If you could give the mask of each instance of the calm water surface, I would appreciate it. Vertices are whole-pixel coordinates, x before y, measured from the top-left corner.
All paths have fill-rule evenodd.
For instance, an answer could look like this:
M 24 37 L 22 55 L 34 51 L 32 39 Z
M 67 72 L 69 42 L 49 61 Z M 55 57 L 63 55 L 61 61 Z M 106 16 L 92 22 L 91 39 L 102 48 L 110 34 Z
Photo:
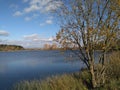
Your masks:
M 78 61 L 73 61 L 75 62 L 68 60 L 72 58 L 68 58 L 66 57 L 70 55 L 70 52 L 61 53 L 60 51 L 18 51 L 14 52 L 0 52 L 0 90 L 10 90 L 10 89 L 13 85 L 14 84 L 22 80 L 30 80 L 39 79 L 43 79 L 49 76 L 60 74 L 66 73 L 70 73 L 74 72 L 79 71 L 82 66 L 83 68 L 83 64 Z

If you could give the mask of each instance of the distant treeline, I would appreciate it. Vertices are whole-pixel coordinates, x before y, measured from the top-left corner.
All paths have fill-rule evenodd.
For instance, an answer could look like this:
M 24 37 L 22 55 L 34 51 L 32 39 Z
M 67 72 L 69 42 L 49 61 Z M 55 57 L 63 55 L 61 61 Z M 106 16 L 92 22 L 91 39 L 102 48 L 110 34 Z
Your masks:
M 21 46 L 17 45 L 12 45 L 0 44 L 0 51 L 14 51 L 19 50 L 23 50 L 25 49 Z

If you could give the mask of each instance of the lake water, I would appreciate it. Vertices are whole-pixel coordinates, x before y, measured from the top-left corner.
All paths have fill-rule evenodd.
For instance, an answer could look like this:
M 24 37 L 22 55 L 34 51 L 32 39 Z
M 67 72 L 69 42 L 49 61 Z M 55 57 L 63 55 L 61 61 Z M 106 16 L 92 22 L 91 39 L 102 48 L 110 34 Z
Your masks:
M 74 72 L 79 71 L 82 66 L 83 68 L 83 64 L 76 60 L 76 61 L 69 60 L 72 59 L 67 57 L 67 56 L 71 55 L 69 51 L 63 53 L 59 51 L 17 51 L 15 52 L 0 52 L 0 90 L 10 90 L 10 89 L 13 85 L 14 84 L 22 80 L 30 80 L 39 79 L 43 79 L 50 76 L 60 74 L 66 73 L 70 73 Z

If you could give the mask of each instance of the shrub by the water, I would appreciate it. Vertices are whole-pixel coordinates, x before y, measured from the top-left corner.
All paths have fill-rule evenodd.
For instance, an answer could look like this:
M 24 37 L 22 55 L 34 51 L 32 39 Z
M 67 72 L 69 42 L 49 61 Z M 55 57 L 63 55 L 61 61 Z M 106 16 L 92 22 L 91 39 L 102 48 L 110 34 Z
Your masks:
M 103 87 L 103 88 L 99 90 L 120 90 L 120 51 L 116 51 L 118 52 L 114 52 L 109 55 L 108 60 L 106 71 L 107 78 L 106 76 L 107 79 L 107 82 L 106 83 Z
M 116 79 L 120 78 L 120 51 L 116 51 L 118 52 L 115 52 L 111 54 L 110 55 L 108 59 L 109 59 L 107 66 L 106 73 L 108 77 L 108 78 L 112 78 Z

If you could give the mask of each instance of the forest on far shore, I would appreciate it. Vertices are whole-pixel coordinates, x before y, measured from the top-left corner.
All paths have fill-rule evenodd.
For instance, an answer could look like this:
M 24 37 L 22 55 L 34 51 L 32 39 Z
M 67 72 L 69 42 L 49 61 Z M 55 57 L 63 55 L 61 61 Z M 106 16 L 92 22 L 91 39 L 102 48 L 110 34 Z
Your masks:
M 13 51 L 20 50 L 24 50 L 24 47 L 17 45 L 11 45 L 1 44 L 0 47 L 0 51 Z

